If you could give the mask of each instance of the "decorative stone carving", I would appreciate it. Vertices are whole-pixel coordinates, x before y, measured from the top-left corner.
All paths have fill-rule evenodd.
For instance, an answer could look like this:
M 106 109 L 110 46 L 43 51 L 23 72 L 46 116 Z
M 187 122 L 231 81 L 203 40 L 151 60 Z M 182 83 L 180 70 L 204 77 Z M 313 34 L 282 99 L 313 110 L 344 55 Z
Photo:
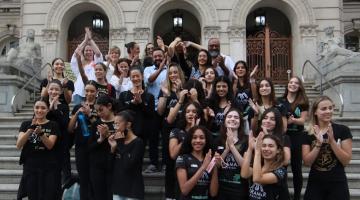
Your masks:
M 357 19 L 352 19 L 353 26 L 353 30 L 354 29 L 359 31 L 360 27 L 360 18 L 355 18 Z
M 300 31 L 301 37 L 316 37 L 317 33 L 316 29 L 317 27 L 317 25 L 303 25 L 301 26 L 300 27 Z
M 127 32 L 126 28 L 122 28 L 118 29 L 111 29 L 110 32 L 110 38 L 113 40 L 124 40 Z
M 340 61 L 347 59 L 355 59 L 360 61 L 360 53 L 354 52 L 343 47 L 343 41 L 342 39 L 338 37 L 334 37 L 334 27 L 327 27 L 324 29 L 325 35 L 325 37 L 318 45 L 320 59 L 318 60 L 325 63 L 327 63 L 334 60 L 339 62 Z
M 11 65 L 29 74 L 33 74 L 37 72 L 38 69 L 40 69 L 42 61 L 41 56 L 41 48 L 39 44 L 34 42 L 35 36 L 35 31 L 32 29 L 28 29 L 27 32 L 26 38 L 26 42 L 20 45 L 17 49 L 11 48 L 6 57 L 4 57 L 0 58 L 0 65 Z
M 228 32 L 230 40 L 232 38 L 244 38 L 246 34 L 246 29 L 243 27 L 238 27 L 232 26 L 228 28 Z
M 135 40 L 148 40 L 150 36 L 150 28 L 134 28 L 135 37 L 134 35 Z
M 59 32 L 58 30 L 50 29 L 44 29 L 43 31 L 42 29 L 43 35 L 43 40 L 46 41 L 56 41 L 58 37 Z
M 214 38 L 219 38 L 219 33 L 220 27 L 218 26 L 207 26 L 205 27 L 204 28 L 204 33 L 205 39 Z

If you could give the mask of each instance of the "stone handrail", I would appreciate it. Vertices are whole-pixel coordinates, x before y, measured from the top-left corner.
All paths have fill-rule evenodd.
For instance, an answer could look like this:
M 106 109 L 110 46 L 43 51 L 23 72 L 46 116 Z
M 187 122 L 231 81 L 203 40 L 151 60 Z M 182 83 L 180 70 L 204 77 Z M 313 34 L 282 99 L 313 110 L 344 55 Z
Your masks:
M 50 63 L 46 63 L 23 85 L 12 98 L 11 101 L 11 107 L 13 115 L 15 116 L 15 112 L 17 112 L 20 105 L 19 104 L 17 101 L 17 99 L 21 93 L 22 94 L 25 90 L 25 89 L 41 72 L 46 66 L 48 66 L 52 67 Z M 34 98 L 35 96 L 35 85 L 34 87 Z
M 325 77 L 320 71 L 310 60 L 306 60 L 304 63 L 302 68 L 302 72 L 301 76 L 303 83 L 304 81 L 304 75 L 305 67 L 309 64 L 316 70 L 321 77 L 320 80 L 320 93 L 322 96 L 323 92 L 323 80 L 333 89 L 338 96 L 340 100 L 340 104 L 341 103 L 339 116 L 342 117 L 344 108 L 344 104 L 343 95 L 334 87 L 332 83 L 328 81 Z

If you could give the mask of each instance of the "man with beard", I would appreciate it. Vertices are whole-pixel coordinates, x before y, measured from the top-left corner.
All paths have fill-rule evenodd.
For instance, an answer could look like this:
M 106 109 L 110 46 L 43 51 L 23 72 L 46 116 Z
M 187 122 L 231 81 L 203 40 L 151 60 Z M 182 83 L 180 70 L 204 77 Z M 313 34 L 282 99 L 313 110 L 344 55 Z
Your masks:
M 147 173 L 152 173 L 157 172 L 158 160 L 158 138 L 159 130 L 161 130 L 161 126 L 162 118 L 156 113 L 157 109 L 159 94 L 161 87 L 162 82 L 166 80 L 167 68 L 166 63 L 166 59 L 164 51 L 160 48 L 155 48 L 152 53 L 154 65 L 149 67 L 146 67 L 144 71 L 144 81 L 147 87 L 147 91 L 154 96 L 155 102 L 155 113 L 153 119 L 146 123 L 151 123 L 147 127 L 152 127 L 148 136 L 149 144 L 149 150 L 150 164 L 144 172 Z
M 208 42 L 208 50 L 212 58 L 212 63 L 219 75 L 220 76 L 224 75 L 229 77 L 231 81 L 231 79 L 233 76 L 232 72 L 233 74 L 234 63 L 232 59 L 228 56 L 220 53 L 220 40 L 217 38 L 210 38 Z

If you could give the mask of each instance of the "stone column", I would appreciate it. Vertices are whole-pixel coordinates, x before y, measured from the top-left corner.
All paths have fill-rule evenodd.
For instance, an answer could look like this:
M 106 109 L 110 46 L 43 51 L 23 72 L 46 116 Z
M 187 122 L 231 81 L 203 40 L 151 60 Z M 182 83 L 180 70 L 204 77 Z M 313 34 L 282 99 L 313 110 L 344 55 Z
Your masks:
M 230 45 L 230 55 L 234 62 L 237 62 L 238 60 L 242 60 L 246 61 L 246 28 L 244 27 L 235 27 L 233 26 L 228 28 L 228 34 Z
M 208 40 L 211 38 L 220 38 L 220 34 L 219 33 L 220 27 L 218 26 L 205 26 L 203 29 L 202 46 L 207 47 L 208 43 Z
M 112 46 L 118 46 L 120 48 L 121 52 L 121 53 L 120 57 L 124 57 L 125 53 L 126 55 L 126 50 L 124 46 L 125 45 L 125 41 L 127 30 L 126 28 L 121 28 L 117 29 L 110 29 L 109 33 L 110 35 L 110 39 L 109 44 L 111 49 Z
M 43 63 L 51 62 L 55 57 L 59 57 L 57 50 L 57 41 L 59 33 L 59 31 L 54 29 L 44 29 L 42 30 L 43 34 L 43 42 L 44 46 L 42 54 L 43 58 Z M 47 76 L 47 72 L 48 70 L 46 67 L 41 73 L 41 77 L 45 78 Z M 62 58 L 65 59 L 67 58 Z
M 137 27 L 139 28 L 134 28 L 134 38 L 135 42 L 139 44 L 141 50 L 140 54 L 140 58 L 141 58 L 145 55 L 142 54 L 144 53 L 143 48 L 144 50 L 146 45 L 150 40 L 150 28 L 146 27 Z M 154 42 L 156 42 L 155 40 Z
M 57 47 L 56 45 L 59 32 L 58 30 L 52 29 L 43 29 L 42 32 L 43 32 L 44 52 L 42 52 L 44 62 L 51 62 L 52 59 L 56 57 L 57 53 L 56 51 Z
M 317 55 L 317 30 L 316 32 L 317 25 L 303 25 L 299 27 L 300 31 L 300 41 L 294 41 L 292 45 L 294 50 L 293 55 L 293 71 L 293 75 L 296 75 L 301 76 L 302 70 L 303 65 L 306 60 L 309 60 L 316 65 Z M 309 65 L 306 65 L 304 73 L 304 77 L 308 80 L 313 80 L 316 76 L 317 75 L 315 70 Z

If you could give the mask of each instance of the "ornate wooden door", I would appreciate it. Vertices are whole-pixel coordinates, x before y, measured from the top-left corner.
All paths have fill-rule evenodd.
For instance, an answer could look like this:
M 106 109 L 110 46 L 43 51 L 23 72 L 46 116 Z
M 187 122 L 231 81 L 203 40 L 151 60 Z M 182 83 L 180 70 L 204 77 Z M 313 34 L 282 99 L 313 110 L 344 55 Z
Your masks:
M 95 33 L 97 32 L 93 32 L 92 35 L 93 40 L 94 40 L 101 52 L 103 56 L 107 55 L 109 48 L 109 39 L 101 36 L 102 35 Z M 85 33 L 73 39 L 68 41 L 68 60 L 70 61 L 73 54 L 78 45 L 83 41 L 85 34 Z
M 278 83 L 280 84 L 288 82 L 288 70 L 292 70 L 292 62 L 291 41 L 291 37 L 284 37 L 275 31 L 271 31 L 267 25 L 263 31 L 258 32 L 254 35 L 248 36 L 247 41 L 247 61 L 250 67 L 257 65 L 259 66 L 259 72 L 258 77 L 264 77 L 271 78 L 274 83 Z

